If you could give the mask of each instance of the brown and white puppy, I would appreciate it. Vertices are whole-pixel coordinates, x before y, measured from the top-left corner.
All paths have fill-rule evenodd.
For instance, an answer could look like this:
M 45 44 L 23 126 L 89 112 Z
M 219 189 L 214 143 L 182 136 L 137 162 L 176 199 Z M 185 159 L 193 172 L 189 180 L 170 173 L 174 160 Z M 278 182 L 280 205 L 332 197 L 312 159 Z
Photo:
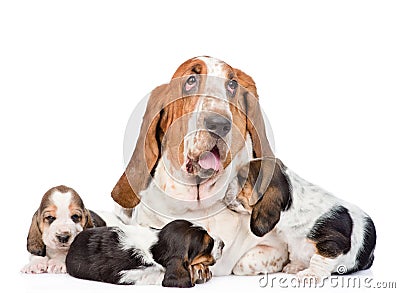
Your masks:
M 70 245 L 78 233 L 87 228 L 105 226 L 103 219 L 93 212 L 86 209 L 81 198 L 75 190 L 65 186 L 61 185 L 50 189 L 43 196 L 39 207 L 33 216 L 27 239 L 27 249 L 31 254 L 29 263 L 21 269 L 22 273 L 66 273 L 65 260 Z

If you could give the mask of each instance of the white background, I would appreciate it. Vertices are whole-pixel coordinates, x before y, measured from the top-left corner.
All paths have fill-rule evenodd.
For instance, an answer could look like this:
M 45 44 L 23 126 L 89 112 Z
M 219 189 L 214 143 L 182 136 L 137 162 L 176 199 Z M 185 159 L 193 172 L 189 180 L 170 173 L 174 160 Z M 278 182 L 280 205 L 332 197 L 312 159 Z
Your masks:
M 1 1 L 0 9 L 0 104 L 1 149 L 0 153 L 2 225 L 1 246 L 1 286 L 12 284 L 27 292 L 49 290 L 81 291 L 144 290 L 149 288 L 121 287 L 76 280 L 67 276 L 31 276 L 19 274 L 19 270 L 28 260 L 26 237 L 32 215 L 38 206 L 43 193 L 52 186 L 63 184 L 73 187 L 80 193 L 88 207 L 92 209 L 112 210 L 111 190 L 123 171 L 122 147 L 126 123 L 137 102 L 156 86 L 169 80 L 175 69 L 184 61 L 197 55 L 211 55 L 247 72 L 255 79 L 263 108 L 268 116 L 275 134 L 276 154 L 288 166 L 305 178 L 360 206 L 371 215 L 377 225 L 378 239 L 375 264 L 369 273 L 378 281 L 400 281 L 397 275 L 399 258 L 398 241 L 399 156 L 400 42 L 400 4 L 396 1 L 230 1 Z M 258 288 L 258 277 L 228 277 L 214 279 L 206 285 L 196 286 L 195 290 L 232 289 L 252 290 Z

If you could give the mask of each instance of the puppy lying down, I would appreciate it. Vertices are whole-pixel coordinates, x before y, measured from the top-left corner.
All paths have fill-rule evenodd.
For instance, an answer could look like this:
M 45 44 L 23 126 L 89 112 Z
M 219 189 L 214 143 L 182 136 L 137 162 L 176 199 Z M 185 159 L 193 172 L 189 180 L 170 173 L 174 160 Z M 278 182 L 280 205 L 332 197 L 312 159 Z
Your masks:
M 259 237 L 274 229 L 287 245 L 287 254 L 281 256 L 287 259 L 287 265 L 282 269 L 284 273 L 296 274 L 300 278 L 314 278 L 319 280 L 332 274 L 346 274 L 370 268 L 374 259 L 374 251 L 376 240 L 376 232 L 374 224 L 370 217 L 358 207 L 334 196 L 321 188 L 304 180 L 285 166 L 278 158 L 273 167 L 273 175 L 264 195 L 259 195 L 252 190 L 251 186 L 257 186 L 258 174 L 261 164 L 261 160 L 255 160 L 250 163 L 247 177 L 253 184 L 240 184 L 243 180 L 240 176 L 232 181 L 224 199 L 225 204 L 234 212 L 251 214 L 250 226 L 253 233 Z M 271 167 L 268 161 L 265 165 Z M 241 271 L 234 271 L 236 275 Z
M 220 258 L 224 244 L 220 239 L 211 237 L 203 228 L 185 220 L 174 220 L 159 230 L 137 226 L 102 227 L 85 230 L 78 235 L 71 245 L 66 260 L 67 271 L 70 275 L 78 278 L 118 284 L 157 285 L 161 284 L 166 287 L 192 287 L 196 283 L 201 283 L 207 281 L 211 278 L 211 273 L 208 268 Z

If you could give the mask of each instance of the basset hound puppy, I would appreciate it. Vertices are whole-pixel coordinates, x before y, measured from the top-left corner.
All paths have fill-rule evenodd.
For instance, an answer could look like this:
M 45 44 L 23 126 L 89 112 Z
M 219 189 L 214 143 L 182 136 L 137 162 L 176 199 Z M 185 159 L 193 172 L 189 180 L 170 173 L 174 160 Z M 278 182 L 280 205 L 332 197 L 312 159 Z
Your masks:
M 319 187 L 303 179 L 285 166 L 281 161 L 277 160 L 272 179 L 265 194 L 253 208 L 249 203 L 251 196 L 250 189 L 241 189 L 240 193 L 227 192 L 238 196 L 231 201 L 230 209 L 251 214 L 251 230 L 258 236 L 262 236 L 274 229 L 281 239 L 287 244 L 289 253 L 288 262 L 283 269 L 283 273 L 296 274 L 300 279 L 312 278 L 318 281 L 333 274 L 347 274 L 371 268 L 374 258 L 374 250 L 376 242 L 376 231 L 372 219 L 358 207 L 338 198 Z M 254 161 L 249 164 L 251 170 L 258 170 L 260 162 Z M 229 186 L 235 190 L 240 190 L 239 179 Z M 256 180 L 254 173 L 250 172 L 249 179 Z
M 338 232 L 334 236 L 317 229 L 311 229 L 317 220 L 332 223 L 336 216 L 346 217 L 345 209 L 334 209 L 332 197 L 326 196 L 328 202 L 323 205 L 314 193 L 321 193 L 285 169 L 274 155 L 269 142 L 265 118 L 260 108 L 255 82 L 249 75 L 215 58 L 204 56 L 190 59 L 178 67 L 170 82 L 154 89 L 149 96 L 138 138 L 130 160 L 124 172 L 115 186 L 111 194 L 118 205 L 115 213 L 126 223 L 161 228 L 172 219 L 194 220 L 214 235 L 219 235 L 225 244 L 223 255 L 216 265 L 210 268 L 215 276 L 232 274 L 247 275 L 281 271 L 289 260 L 289 252 L 294 255 L 296 247 L 291 247 L 288 240 L 279 229 L 280 217 L 294 223 L 301 222 L 309 227 L 312 232 L 306 242 L 319 251 L 318 257 L 310 258 L 312 263 L 319 257 L 321 263 L 329 262 L 331 269 L 332 263 L 327 260 L 356 250 L 363 246 L 372 248 L 367 253 L 372 254 L 374 231 L 363 228 L 373 229 L 367 216 L 344 204 L 354 224 L 340 229 L 348 239 L 353 234 L 351 248 L 341 246 L 334 254 L 327 248 L 332 246 L 331 236 L 338 237 L 348 244 Z M 307 205 L 321 205 L 311 215 L 305 222 L 299 221 L 297 213 L 289 216 L 296 206 L 303 204 L 301 211 L 313 209 Z M 304 196 L 295 196 L 296 188 L 311 197 L 312 201 L 303 200 Z M 364 261 L 358 269 L 369 267 Z M 358 265 L 354 264 L 348 269 L 356 269 Z
M 166 287 L 192 287 L 196 283 L 202 283 L 209 280 L 212 276 L 207 266 L 212 266 L 221 256 L 224 243 L 218 238 L 212 238 L 203 228 L 185 220 L 174 220 L 160 230 L 149 228 L 144 228 L 138 225 L 134 226 L 104 227 L 85 230 L 78 235 L 71 245 L 66 260 L 67 271 L 70 275 L 78 278 L 111 283 L 115 284 L 162 285 Z
M 49 189 L 43 196 L 39 208 L 33 215 L 27 239 L 27 250 L 31 254 L 29 263 L 21 269 L 22 273 L 66 273 L 65 260 L 69 247 L 77 234 L 87 228 L 106 226 L 104 220 L 95 213 L 85 208 L 83 201 L 76 191 L 72 188 L 61 185 Z

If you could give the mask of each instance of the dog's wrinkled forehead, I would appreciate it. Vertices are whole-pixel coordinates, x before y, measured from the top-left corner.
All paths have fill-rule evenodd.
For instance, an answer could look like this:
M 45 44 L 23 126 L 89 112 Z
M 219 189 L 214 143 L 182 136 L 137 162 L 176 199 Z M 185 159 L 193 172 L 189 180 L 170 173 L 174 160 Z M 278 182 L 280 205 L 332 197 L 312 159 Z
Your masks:
M 192 74 L 199 74 L 213 76 L 223 78 L 229 78 L 228 74 L 233 74 L 233 69 L 229 65 L 222 61 L 218 59 L 212 57 L 206 56 L 196 57 L 188 60 L 179 66 L 179 67 L 174 74 L 172 78 L 173 79 L 185 76 Z
M 180 80 L 179 84 L 186 83 L 184 88 L 183 95 L 188 95 L 195 94 L 204 95 L 222 98 L 226 98 L 225 86 L 228 80 L 235 78 L 234 70 L 226 63 L 218 59 L 206 56 L 193 58 L 185 62 L 178 68 L 173 76 L 172 80 Z

